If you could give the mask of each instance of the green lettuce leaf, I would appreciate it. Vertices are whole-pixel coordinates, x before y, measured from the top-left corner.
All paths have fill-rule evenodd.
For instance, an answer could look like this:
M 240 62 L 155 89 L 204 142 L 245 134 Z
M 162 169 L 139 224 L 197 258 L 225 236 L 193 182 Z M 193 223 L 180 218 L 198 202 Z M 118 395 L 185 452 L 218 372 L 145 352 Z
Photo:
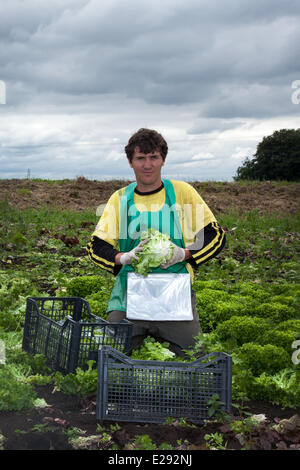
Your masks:
M 141 241 L 147 239 L 149 240 L 144 246 L 142 251 L 138 253 L 138 260 L 133 260 L 132 265 L 137 273 L 146 276 L 154 268 L 158 267 L 162 264 L 170 260 L 173 254 L 174 247 L 168 234 L 163 233 L 151 228 L 146 231 L 143 231 L 141 235 Z

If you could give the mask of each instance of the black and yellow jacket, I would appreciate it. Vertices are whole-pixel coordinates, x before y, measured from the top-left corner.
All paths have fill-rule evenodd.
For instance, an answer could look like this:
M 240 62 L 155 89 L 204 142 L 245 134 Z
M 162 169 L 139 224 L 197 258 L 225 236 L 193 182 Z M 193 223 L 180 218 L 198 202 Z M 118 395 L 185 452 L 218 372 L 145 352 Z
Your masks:
M 199 194 L 190 184 L 182 181 L 171 180 L 174 188 L 176 200 L 176 210 L 179 216 L 185 247 L 190 250 L 192 257 L 187 260 L 187 267 L 193 280 L 193 270 L 217 255 L 221 251 L 225 244 L 226 237 L 224 231 L 216 220 L 213 214 Z M 120 199 L 124 193 L 125 187 L 113 193 L 107 204 L 92 236 L 87 248 L 90 259 L 100 267 L 116 276 L 122 267 L 115 264 L 115 257 L 119 250 L 118 242 L 119 236 L 119 227 Z M 156 190 L 148 193 L 142 193 L 135 189 L 134 200 L 135 205 L 139 211 L 145 210 L 149 211 L 153 210 L 157 211 L 164 205 L 165 197 L 165 190 L 163 185 Z

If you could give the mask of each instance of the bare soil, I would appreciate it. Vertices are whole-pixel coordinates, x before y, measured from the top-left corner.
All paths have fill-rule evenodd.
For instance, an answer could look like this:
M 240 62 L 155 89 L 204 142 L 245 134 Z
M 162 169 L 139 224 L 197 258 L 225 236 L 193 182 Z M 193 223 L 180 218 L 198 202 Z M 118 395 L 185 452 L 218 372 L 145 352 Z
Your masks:
M 0 427 L 4 440 L 2 444 L 5 450 L 109 450 L 112 445 L 122 451 L 135 450 L 134 444 L 137 436 L 148 435 L 158 449 L 162 443 L 167 443 L 177 450 L 207 450 L 205 436 L 209 434 L 218 433 L 223 435 L 223 444 L 227 450 L 239 450 L 248 446 L 249 450 L 300 450 L 300 408 L 283 410 L 279 407 L 267 403 L 254 401 L 241 404 L 242 416 L 237 408 L 233 408 L 233 414 L 229 416 L 231 420 L 238 421 L 245 417 L 245 412 L 257 415 L 265 415 L 265 421 L 251 431 L 242 434 L 232 431 L 229 423 L 223 420 L 210 422 L 199 425 L 187 422 L 184 426 L 178 422 L 166 425 L 162 424 L 111 422 L 107 421 L 97 422 L 96 417 L 96 394 L 82 399 L 72 396 L 67 396 L 60 392 L 53 392 L 53 387 L 45 386 L 36 387 L 38 396 L 45 399 L 47 406 L 28 411 L 12 412 L 0 412 Z M 114 430 L 110 429 L 112 425 L 116 426 Z M 77 429 L 77 435 L 71 433 Z
M 95 211 L 100 204 L 106 203 L 111 194 L 116 190 L 130 183 L 126 180 L 103 181 L 89 180 L 81 176 L 75 180 L 64 180 L 57 182 L 51 182 L 20 179 L 0 180 L 0 200 L 5 199 L 13 206 L 17 206 L 22 209 L 29 207 L 37 208 L 54 205 L 58 207 L 69 208 L 76 211 L 84 209 Z M 266 182 L 249 182 L 245 183 L 231 182 L 190 182 L 201 195 L 215 215 L 233 210 L 240 214 L 256 208 L 260 214 L 273 212 L 280 214 L 294 214 L 299 213 L 300 203 L 300 183 L 285 184 L 278 182 L 264 181 Z

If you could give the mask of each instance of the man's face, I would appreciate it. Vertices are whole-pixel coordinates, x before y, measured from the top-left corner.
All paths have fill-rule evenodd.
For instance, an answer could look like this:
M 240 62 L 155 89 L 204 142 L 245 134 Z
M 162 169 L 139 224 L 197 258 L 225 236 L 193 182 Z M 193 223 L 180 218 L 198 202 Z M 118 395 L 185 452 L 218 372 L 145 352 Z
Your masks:
M 138 185 L 138 189 L 144 191 L 150 191 L 160 186 L 161 182 L 161 169 L 164 164 L 163 159 L 159 151 L 154 151 L 150 153 L 146 154 L 140 152 L 138 146 L 134 152 L 133 156 L 132 161 L 130 165 L 133 169 L 135 173 L 136 179 Z

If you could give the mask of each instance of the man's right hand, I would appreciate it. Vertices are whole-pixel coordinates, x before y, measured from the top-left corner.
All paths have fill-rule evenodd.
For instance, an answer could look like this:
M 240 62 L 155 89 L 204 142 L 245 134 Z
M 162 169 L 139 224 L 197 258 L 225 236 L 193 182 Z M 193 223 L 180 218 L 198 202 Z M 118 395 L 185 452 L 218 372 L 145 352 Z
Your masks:
M 143 245 L 149 241 L 150 240 L 146 239 L 142 241 L 135 247 L 135 248 L 128 252 L 120 253 L 116 256 L 116 264 L 118 264 L 118 260 L 121 265 L 128 265 L 132 263 L 133 259 L 139 260 L 137 254 L 141 251 L 143 250 Z

